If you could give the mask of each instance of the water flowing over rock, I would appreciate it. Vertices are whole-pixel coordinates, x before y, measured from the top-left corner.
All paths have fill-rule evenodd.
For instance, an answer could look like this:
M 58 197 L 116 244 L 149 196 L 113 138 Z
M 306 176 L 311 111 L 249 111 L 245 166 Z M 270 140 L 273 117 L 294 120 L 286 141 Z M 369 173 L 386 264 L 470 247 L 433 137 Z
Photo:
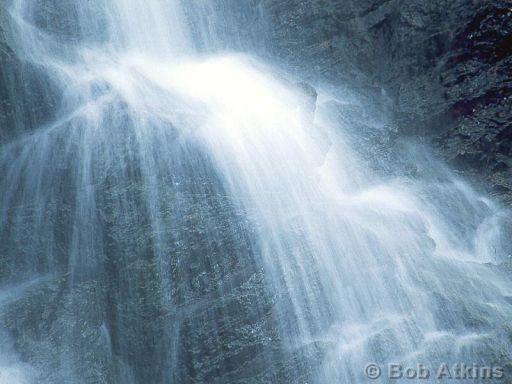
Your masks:
M 304 2 L 247 1 L 187 2 L 176 0 L 93 0 L 81 2 L 12 0 L 1 4 L 0 63 L 0 124 L 0 384 L 22 384 L 313 383 L 367 383 L 364 368 L 369 363 L 437 366 L 463 362 L 504 367 L 511 359 L 512 284 L 510 280 L 510 211 L 477 192 L 420 144 L 406 138 L 385 112 L 387 93 L 370 85 L 362 62 L 314 84 L 297 63 L 286 67 L 271 55 L 294 45 L 285 36 L 297 29 L 317 40 L 308 25 L 319 9 L 328 20 L 324 33 L 357 20 L 372 20 L 375 29 L 388 30 L 393 19 L 421 28 L 429 23 L 413 8 L 397 16 L 389 1 L 364 2 L 340 9 L 327 0 L 309 8 Z M 456 56 L 445 65 L 453 72 L 471 58 Z M 287 30 L 281 29 L 282 5 L 289 7 Z M 453 37 L 453 46 L 460 46 L 465 29 Z M 495 61 L 505 60 L 501 47 L 495 51 Z M 466 111 L 467 106 L 454 104 L 449 111 Z M 339 43 L 329 40 L 320 48 L 328 50 Z M 403 115 L 415 115 L 404 106 Z
M 478 1 L 454 0 L 413 1 L 407 0 L 313 0 L 309 1 L 291 0 L 282 1 L 262 0 L 258 3 L 272 22 L 266 24 L 265 40 L 271 42 L 265 47 L 277 57 L 313 81 L 325 81 L 365 91 L 371 101 L 384 105 L 402 135 L 420 136 L 432 144 L 450 164 L 468 175 L 485 176 L 489 192 L 509 205 L 512 201 L 511 186 L 512 175 L 510 167 L 511 97 L 511 3 L 507 0 Z

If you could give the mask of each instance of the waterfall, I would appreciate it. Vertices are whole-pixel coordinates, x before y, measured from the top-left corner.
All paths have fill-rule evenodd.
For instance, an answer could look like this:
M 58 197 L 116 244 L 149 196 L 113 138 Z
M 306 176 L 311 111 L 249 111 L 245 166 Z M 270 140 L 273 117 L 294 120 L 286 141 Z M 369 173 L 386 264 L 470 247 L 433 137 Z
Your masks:
M 502 366 L 511 359 L 512 282 L 501 266 L 510 255 L 505 232 L 510 224 L 506 210 L 478 193 L 418 145 L 403 142 L 401 155 L 417 172 L 389 174 L 376 171 L 361 155 L 352 124 L 337 117 L 335 110 L 354 104 L 349 94 L 344 98 L 321 89 L 317 104 L 307 89 L 284 71 L 249 55 L 225 50 L 211 23 L 215 23 L 214 7 L 195 7 L 179 0 L 97 0 L 73 2 L 15 0 L 8 7 L 17 51 L 26 61 L 43 68 L 58 89 L 61 102 L 54 121 L 0 148 L 0 383 L 366 383 L 365 365 L 397 363 L 410 367 L 460 363 Z M 213 40 L 218 48 L 214 53 L 201 47 Z M 358 118 L 368 119 L 372 106 L 361 106 L 367 111 Z M 59 25 L 45 13 L 54 9 Z M 372 121 L 378 131 L 384 125 Z

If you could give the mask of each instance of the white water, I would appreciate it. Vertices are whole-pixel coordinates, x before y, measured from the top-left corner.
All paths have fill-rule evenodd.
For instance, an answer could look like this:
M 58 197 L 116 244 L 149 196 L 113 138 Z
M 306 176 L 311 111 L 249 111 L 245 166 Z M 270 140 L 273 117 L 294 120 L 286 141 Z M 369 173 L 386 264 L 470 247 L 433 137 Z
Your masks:
M 187 151 L 176 148 L 186 142 L 198 147 L 219 174 L 229 198 L 254 227 L 256 257 L 264 268 L 267 285 L 278 297 L 273 309 L 285 355 L 316 345 L 324 352 L 320 365 L 310 362 L 317 383 L 364 383 L 363 369 L 367 363 L 400 362 L 409 366 L 461 362 L 503 365 L 512 348 L 504 337 L 512 311 L 508 297 L 512 296 L 512 285 L 495 266 L 506 260 L 502 229 L 507 216 L 497 205 L 477 193 L 419 150 L 411 150 L 409 161 L 422 169 L 422 178 L 380 177 L 365 165 L 344 133 L 351 127 L 333 123 L 326 108 L 319 108 L 313 123 L 304 112 L 304 96 L 290 83 L 256 60 L 235 54 L 199 55 L 195 50 L 178 1 L 93 1 L 69 7 L 76 13 L 82 40 L 65 44 L 33 28 L 31 2 L 15 1 L 10 13 L 17 22 L 19 46 L 28 60 L 46 68 L 65 96 L 56 122 L 6 147 L 0 152 L 2 204 L 0 223 L 8 226 L 8 207 L 33 205 L 36 213 L 31 230 L 43 239 L 44 273 L 58 271 L 53 228 L 43 220 L 52 200 L 61 198 L 58 186 L 65 174 L 58 165 L 71 164 L 76 201 L 68 269 L 72 281 L 78 281 L 97 266 L 102 247 L 98 229 L 97 188 L 100 179 L 110 177 L 113 183 L 124 183 L 132 176 L 119 148 L 122 134 L 134 135 L 149 211 L 149 222 L 155 237 L 164 295 L 161 305 L 170 305 L 173 282 L 166 268 L 165 225 L 160 209 L 176 209 L 161 196 L 168 186 L 163 180 L 183 165 Z M 30 382 L 33 369 L 0 353 L 0 365 L 12 384 Z M 42 269 L 28 259 L 20 282 L 38 276 Z M 100 332 L 112 354 L 109 328 L 102 323 Z M 134 208 L 121 199 L 115 205 L 120 212 Z M 109 168 L 122 171 L 109 176 Z M 103 164 L 98 172 L 96 162 Z

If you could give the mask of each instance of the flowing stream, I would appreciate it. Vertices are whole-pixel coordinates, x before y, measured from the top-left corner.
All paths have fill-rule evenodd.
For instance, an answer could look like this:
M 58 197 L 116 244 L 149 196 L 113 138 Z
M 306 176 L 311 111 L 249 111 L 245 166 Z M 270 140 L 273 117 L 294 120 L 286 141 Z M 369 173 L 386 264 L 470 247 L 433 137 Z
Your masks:
M 0 148 L 0 383 L 141 383 L 367 383 L 364 368 L 369 363 L 430 367 L 459 363 L 502 366 L 511 361 L 512 282 L 504 267 L 511 253 L 506 237 L 510 224 L 507 211 L 473 190 L 418 146 L 403 143 L 401 155 L 417 172 L 388 175 L 376 171 L 361 155 L 350 122 L 335 118 L 330 100 L 343 107 L 353 100 L 321 91 L 316 107 L 308 91 L 285 72 L 246 54 L 201 48 L 209 43 L 224 46 L 207 20 L 219 23 L 211 8 L 177 0 L 102 0 L 53 2 L 17 0 L 7 6 L 16 46 L 24 60 L 43 69 L 57 90 L 60 102 L 53 122 Z M 56 10 L 53 22 L 42 16 L 47 8 Z M 362 106 L 367 121 L 372 106 Z

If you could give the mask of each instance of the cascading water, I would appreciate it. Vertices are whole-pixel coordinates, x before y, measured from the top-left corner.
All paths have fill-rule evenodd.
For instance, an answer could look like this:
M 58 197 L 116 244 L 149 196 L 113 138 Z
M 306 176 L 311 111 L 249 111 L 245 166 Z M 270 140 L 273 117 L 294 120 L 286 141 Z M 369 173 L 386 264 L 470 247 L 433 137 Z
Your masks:
M 44 3 L 75 19 L 58 30 L 44 28 L 43 2 L 17 0 L 9 7 L 20 55 L 44 69 L 60 89 L 62 100 L 55 122 L 4 146 L 0 153 L 1 320 L 0 383 L 365 383 L 365 365 L 395 362 L 409 367 L 459 363 L 502 366 L 511 358 L 510 330 L 512 283 L 498 266 L 508 254 L 505 238 L 506 212 L 476 193 L 416 147 L 404 152 L 419 171 L 415 176 L 380 177 L 362 161 L 348 135 L 351 128 L 334 119 L 327 103 L 318 107 L 314 120 L 308 95 L 269 68 L 246 56 L 214 54 L 206 57 L 194 48 L 216 38 L 209 25 L 202 29 L 186 21 L 189 7 L 176 0 L 140 2 L 128 0 Z

